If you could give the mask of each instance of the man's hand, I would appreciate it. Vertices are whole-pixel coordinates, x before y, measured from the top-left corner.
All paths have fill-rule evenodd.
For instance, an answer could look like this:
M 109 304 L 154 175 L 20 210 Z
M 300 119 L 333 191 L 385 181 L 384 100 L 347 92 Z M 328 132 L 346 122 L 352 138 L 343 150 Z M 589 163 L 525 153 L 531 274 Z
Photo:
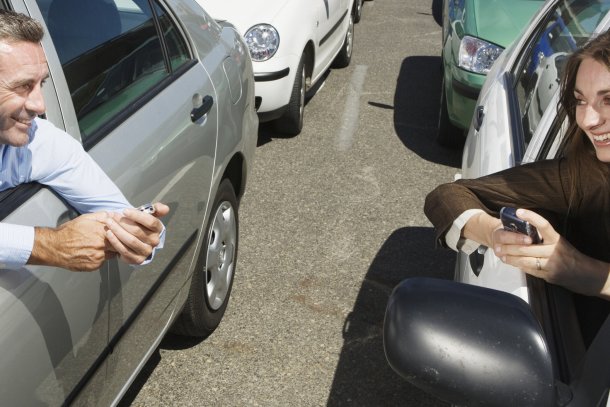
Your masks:
M 103 261 L 114 256 L 113 250 L 106 239 L 106 221 L 109 216 L 106 212 L 95 213 L 82 215 L 55 228 L 35 228 L 35 236 L 33 249 L 27 264 L 55 266 L 75 271 L 93 271 L 99 269 Z
M 106 237 L 113 248 L 119 255 L 122 260 L 130 264 L 140 264 L 146 260 L 152 254 L 153 250 L 160 243 L 160 235 L 164 228 L 163 224 L 158 218 L 165 216 L 169 211 L 169 207 L 161 203 L 154 203 L 155 211 L 154 215 L 149 214 L 130 208 L 124 210 L 123 213 L 111 213 L 106 220 L 106 225 L 108 229 L 106 233 Z

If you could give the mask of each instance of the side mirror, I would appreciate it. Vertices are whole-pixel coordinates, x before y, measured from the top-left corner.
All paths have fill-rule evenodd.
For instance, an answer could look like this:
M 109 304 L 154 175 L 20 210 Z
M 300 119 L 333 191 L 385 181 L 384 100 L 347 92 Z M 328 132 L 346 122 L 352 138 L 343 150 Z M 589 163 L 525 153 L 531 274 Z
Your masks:
M 550 353 L 541 328 L 526 302 L 510 294 L 494 290 L 451 281 L 426 278 L 412 278 L 403 281 L 394 289 L 387 306 L 384 324 L 384 346 L 387 360 L 393 369 L 413 385 L 452 404 L 474 406 L 554 406 L 556 401 L 555 379 Z

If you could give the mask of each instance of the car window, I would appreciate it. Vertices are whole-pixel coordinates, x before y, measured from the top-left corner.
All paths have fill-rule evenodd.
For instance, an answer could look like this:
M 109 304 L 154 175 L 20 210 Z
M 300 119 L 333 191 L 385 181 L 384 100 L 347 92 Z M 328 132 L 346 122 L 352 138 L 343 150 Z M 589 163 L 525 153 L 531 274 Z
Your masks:
M 564 0 L 559 2 L 540 27 L 518 63 L 514 76 L 515 91 L 519 105 L 521 121 L 526 145 L 531 139 L 543 115 L 559 86 L 560 76 L 567 56 L 588 39 L 604 15 L 610 8 L 610 1 L 570 0 Z
M 156 1 L 137 0 L 37 0 L 44 10 L 43 15 L 65 74 L 77 117 L 82 139 L 86 146 L 91 144 L 94 135 L 121 115 L 128 114 L 151 90 L 155 89 L 177 69 L 190 59 L 186 43 L 172 19 Z M 158 33 L 163 32 L 163 41 Z

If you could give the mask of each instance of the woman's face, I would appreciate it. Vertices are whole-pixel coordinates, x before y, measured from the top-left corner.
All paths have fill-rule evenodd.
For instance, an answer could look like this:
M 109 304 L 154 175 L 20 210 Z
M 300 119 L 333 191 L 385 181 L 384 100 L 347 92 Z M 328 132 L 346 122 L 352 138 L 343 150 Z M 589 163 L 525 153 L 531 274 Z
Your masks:
M 597 157 L 600 161 L 610 163 L 610 72 L 606 66 L 591 58 L 585 58 L 581 63 L 577 73 L 574 94 L 575 98 L 577 102 L 575 115 L 578 126 L 585 132 L 595 149 Z

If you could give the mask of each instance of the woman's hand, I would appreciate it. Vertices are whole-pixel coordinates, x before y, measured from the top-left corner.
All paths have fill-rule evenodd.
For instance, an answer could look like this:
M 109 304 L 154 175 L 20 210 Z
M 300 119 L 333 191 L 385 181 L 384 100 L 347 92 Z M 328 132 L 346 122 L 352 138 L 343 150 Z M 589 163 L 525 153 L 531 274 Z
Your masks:
M 551 224 L 543 217 L 532 211 L 524 209 L 517 209 L 517 216 L 536 227 L 542 239 L 542 244 L 532 244 L 531 238 L 525 235 L 500 229 L 493 231 L 494 252 L 502 261 L 516 267 L 529 274 L 541 278 L 550 283 L 560 285 L 579 293 L 606 297 L 609 286 L 610 265 L 586 256 L 580 252 L 555 230 Z

